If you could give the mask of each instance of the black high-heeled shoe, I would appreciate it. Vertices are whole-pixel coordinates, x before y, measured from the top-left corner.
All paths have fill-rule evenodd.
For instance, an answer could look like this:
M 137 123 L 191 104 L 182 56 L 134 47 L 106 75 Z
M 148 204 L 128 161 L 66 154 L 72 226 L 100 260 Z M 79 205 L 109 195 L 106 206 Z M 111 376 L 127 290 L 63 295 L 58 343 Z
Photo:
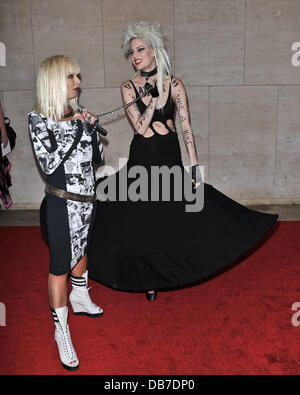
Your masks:
M 148 301 L 155 301 L 156 297 L 157 297 L 157 293 L 156 290 L 152 290 L 154 291 L 146 291 L 146 297 Z

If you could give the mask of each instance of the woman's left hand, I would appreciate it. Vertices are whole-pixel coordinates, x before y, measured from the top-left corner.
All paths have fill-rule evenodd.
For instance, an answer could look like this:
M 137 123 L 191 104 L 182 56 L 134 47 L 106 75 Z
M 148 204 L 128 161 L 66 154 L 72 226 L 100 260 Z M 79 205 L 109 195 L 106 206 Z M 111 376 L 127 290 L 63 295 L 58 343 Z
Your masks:
M 98 117 L 94 114 L 85 110 L 81 114 L 77 112 L 75 113 L 74 118 L 76 119 L 80 119 L 92 125 L 98 120 Z

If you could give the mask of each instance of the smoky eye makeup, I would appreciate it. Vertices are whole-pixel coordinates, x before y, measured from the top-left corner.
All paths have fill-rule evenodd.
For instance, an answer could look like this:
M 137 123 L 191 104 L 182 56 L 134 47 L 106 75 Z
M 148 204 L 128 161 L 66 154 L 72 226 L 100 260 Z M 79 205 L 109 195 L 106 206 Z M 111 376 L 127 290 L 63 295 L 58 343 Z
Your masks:
M 143 47 L 138 47 L 137 50 L 137 52 L 141 52 L 145 50 L 145 48 Z M 129 57 L 130 56 L 134 54 L 134 50 L 130 50 L 128 53 Z
M 75 75 L 75 74 L 69 73 L 71 74 L 68 74 L 67 78 L 69 79 L 73 79 Z M 81 80 L 81 76 L 79 72 L 78 74 L 76 74 L 76 77 Z

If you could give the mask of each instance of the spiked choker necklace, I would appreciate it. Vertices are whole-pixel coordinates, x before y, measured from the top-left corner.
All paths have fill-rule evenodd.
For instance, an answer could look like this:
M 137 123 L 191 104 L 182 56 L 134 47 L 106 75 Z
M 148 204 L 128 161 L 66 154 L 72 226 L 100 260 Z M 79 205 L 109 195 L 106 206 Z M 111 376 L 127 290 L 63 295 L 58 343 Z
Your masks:
M 141 70 L 141 72 L 140 72 L 143 77 L 145 77 L 146 81 L 148 81 L 149 77 L 150 77 L 156 74 L 157 72 L 157 66 L 156 68 L 149 72 L 146 72 Z

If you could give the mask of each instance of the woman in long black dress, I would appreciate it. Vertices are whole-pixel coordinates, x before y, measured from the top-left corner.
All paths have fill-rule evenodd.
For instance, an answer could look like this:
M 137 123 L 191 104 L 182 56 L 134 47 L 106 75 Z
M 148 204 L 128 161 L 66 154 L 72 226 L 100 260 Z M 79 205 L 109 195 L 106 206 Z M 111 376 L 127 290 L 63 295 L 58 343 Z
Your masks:
M 88 253 L 88 268 L 91 277 L 107 285 L 120 290 L 146 291 L 148 300 L 155 300 L 157 290 L 177 287 L 202 279 L 224 267 L 250 249 L 276 222 L 278 215 L 266 214 L 249 209 L 226 196 L 209 184 L 200 183 L 204 190 L 204 205 L 202 210 L 197 212 L 186 212 L 187 202 L 184 197 L 178 202 L 172 194 L 169 202 L 164 201 L 161 194 L 159 201 L 134 201 L 130 198 L 126 201 L 117 187 L 116 200 L 110 198 L 100 203 Z M 151 86 L 150 94 L 125 111 L 134 130 L 126 171 L 122 169 L 114 176 L 117 182 L 137 166 L 142 166 L 149 175 L 155 166 L 165 166 L 169 169 L 175 167 L 183 170 L 178 177 L 183 181 L 185 172 L 182 164 L 179 143 L 175 125 L 175 114 L 177 110 L 192 170 L 197 169 L 197 155 L 190 120 L 188 101 L 184 85 L 180 79 L 171 76 L 170 65 L 158 23 L 152 25 L 142 22 L 128 27 L 124 35 L 124 48 L 137 72 L 136 77 L 122 84 L 121 90 L 124 103 L 128 103 L 145 92 Z M 109 185 L 108 179 L 101 179 L 97 190 L 101 195 L 105 190 L 104 185 Z M 128 180 L 128 192 L 138 177 Z M 152 180 L 149 176 L 147 186 L 150 196 Z M 198 180 L 192 171 L 192 178 L 194 185 Z M 170 184 L 170 190 L 175 186 L 175 179 Z M 166 183 L 160 180 L 159 187 L 164 187 Z M 152 190 L 159 186 L 152 184 Z

